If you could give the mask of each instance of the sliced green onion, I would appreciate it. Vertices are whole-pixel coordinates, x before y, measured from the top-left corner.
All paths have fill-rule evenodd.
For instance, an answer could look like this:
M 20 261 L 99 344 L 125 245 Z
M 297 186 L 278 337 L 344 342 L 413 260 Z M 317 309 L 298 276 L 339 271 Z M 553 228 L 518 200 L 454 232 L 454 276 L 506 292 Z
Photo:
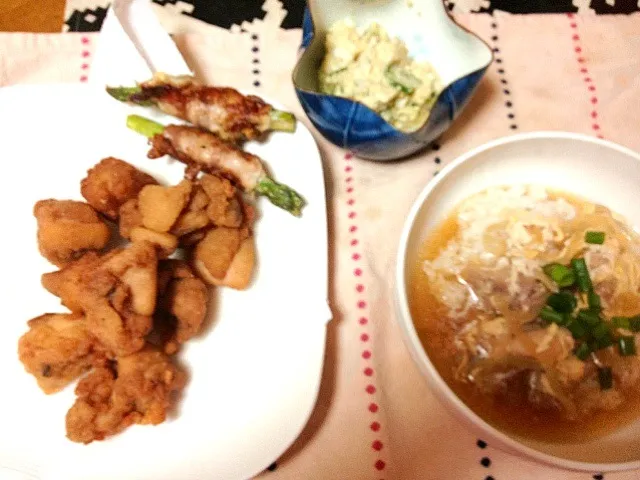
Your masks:
M 596 311 L 600 311 L 601 309 L 601 299 L 599 295 L 593 290 L 589 290 L 588 294 L 587 292 L 587 296 L 588 304 L 590 309 Z
M 589 346 L 585 341 L 584 343 L 582 343 L 575 349 L 574 353 L 577 358 L 583 361 L 585 361 L 588 357 L 591 352 L 591 350 Z
M 577 302 L 576 298 L 571 293 L 562 291 L 557 293 L 551 294 L 547 299 L 547 304 L 551 307 L 556 311 L 562 313 L 571 313 L 576 308 Z
M 585 337 L 587 333 L 587 329 L 583 326 L 581 322 L 576 321 L 569 323 L 566 328 L 570 331 L 574 339 L 581 339 Z
M 593 326 L 591 330 L 591 335 L 597 340 L 599 340 L 603 338 L 608 334 L 609 334 L 609 329 L 607 325 L 603 322 L 599 322 Z
M 585 232 L 585 242 L 591 244 L 603 244 L 605 240 L 605 232 L 597 231 L 589 231 Z
M 557 263 L 553 263 L 545 266 L 543 268 L 544 273 L 549 277 L 560 287 L 568 287 L 574 284 L 575 280 L 575 275 L 572 269 L 566 266 Z
M 548 322 L 560 324 L 565 322 L 564 316 L 560 313 L 548 306 L 545 306 L 539 313 L 540 318 Z
M 610 320 L 615 328 L 619 328 L 629 330 L 631 330 L 631 319 L 626 317 L 614 317 Z
M 630 330 L 634 332 L 640 332 L 640 316 L 630 317 L 629 322 Z
M 600 386 L 602 390 L 607 390 L 612 388 L 613 384 L 613 380 L 612 369 L 609 367 L 603 367 L 598 369 L 598 378 Z
M 607 348 L 613 345 L 614 341 L 613 337 L 610 332 L 606 332 L 602 337 L 596 340 L 597 348 L 598 350 Z
M 625 356 L 632 356 L 636 354 L 635 338 L 632 336 L 622 336 L 618 338 L 618 343 L 619 351 L 620 355 Z
M 592 288 L 592 283 L 589 274 L 587 266 L 584 258 L 572 259 L 571 264 L 576 277 L 576 281 L 580 290 L 583 292 L 589 292 Z
M 598 315 L 598 314 L 589 310 L 583 310 L 585 309 L 579 311 L 577 318 L 590 328 L 592 328 L 600 324 L 601 324 L 601 320 Z

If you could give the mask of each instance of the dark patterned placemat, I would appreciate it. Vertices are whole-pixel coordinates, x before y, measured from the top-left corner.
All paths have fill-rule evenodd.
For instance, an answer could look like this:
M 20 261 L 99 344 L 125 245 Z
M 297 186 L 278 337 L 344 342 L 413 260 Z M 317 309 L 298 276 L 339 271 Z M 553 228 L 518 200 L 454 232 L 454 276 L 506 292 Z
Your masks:
M 300 28 L 305 4 L 304 0 L 153 0 L 155 4 L 180 18 L 182 24 L 187 28 L 191 19 L 227 29 L 258 19 L 263 19 L 269 8 L 277 7 L 287 12 L 281 25 L 285 29 Z M 484 14 L 499 10 L 516 14 L 545 13 L 594 12 L 598 14 L 625 14 L 640 11 L 640 0 L 446 0 L 446 5 L 451 11 L 464 13 L 473 12 Z M 99 31 L 110 3 L 105 0 L 67 0 L 64 30 L 79 32 Z

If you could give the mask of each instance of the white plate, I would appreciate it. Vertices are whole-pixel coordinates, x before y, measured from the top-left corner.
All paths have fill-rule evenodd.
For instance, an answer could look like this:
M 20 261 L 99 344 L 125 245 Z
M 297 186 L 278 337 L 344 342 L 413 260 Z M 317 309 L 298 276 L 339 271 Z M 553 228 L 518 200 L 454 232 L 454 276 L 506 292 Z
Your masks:
M 52 86 L 11 87 L 0 90 L 0 150 L 4 183 L 0 196 L 4 216 L 0 247 L 4 253 L 0 288 L 3 310 L 0 325 L 0 371 L 2 375 L 2 399 L 0 405 L 0 478 L 56 480 L 119 479 L 152 480 L 246 479 L 260 472 L 287 449 L 303 429 L 316 401 L 323 362 L 326 324 L 331 315 L 327 303 L 327 239 L 325 195 L 322 163 L 311 133 L 300 122 L 295 134 L 274 133 L 264 144 L 250 144 L 247 148 L 265 158 L 276 178 L 300 191 L 309 202 L 300 219 L 259 200 L 260 218 L 256 228 L 258 267 L 253 285 L 248 291 L 217 290 L 211 314 L 213 318 L 209 330 L 186 346 L 180 358 L 191 375 L 176 417 L 158 426 L 135 426 L 105 441 L 80 446 L 65 439 L 65 413 L 74 401 L 73 386 L 55 395 L 45 396 L 17 359 L 17 343 L 29 319 L 43 313 L 64 311 L 58 300 L 40 286 L 40 274 L 56 269 L 38 255 L 33 204 L 42 198 L 81 199 L 78 185 L 88 169 L 105 156 L 117 156 L 167 182 L 179 182 L 184 166 L 164 158 L 152 161 L 146 158 L 147 140 L 125 128 L 125 116 L 136 111 L 170 124 L 171 118 L 122 105 L 91 86 L 58 85 Z

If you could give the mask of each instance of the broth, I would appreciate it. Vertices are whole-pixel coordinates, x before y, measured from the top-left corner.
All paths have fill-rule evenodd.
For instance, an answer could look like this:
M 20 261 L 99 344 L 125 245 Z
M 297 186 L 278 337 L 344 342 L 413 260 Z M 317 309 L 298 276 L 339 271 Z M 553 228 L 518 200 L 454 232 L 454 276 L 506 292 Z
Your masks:
M 438 372 L 455 394 L 473 411 L 491 425 L 505 432 L 528 438 L 559 443 L 579 442 L 608 433 L 624 425 L 640 414 L 640 392 L 636 391 L 619 407 L 614 410 L 591 412 L 588 416 L 569 420 L 561 411 L 549 410 L 542 411 L 526 401 L 502 398 L 481 392 L 472 381 L 462 381 L 456 373 L 460 367 L 456 359 L 460 357 L 459 348 L 456 344 L 456 336 L 463 326 L 473 320 L 476 314 L 472 310 L 468 315 L 454 319 L 450 316 L 448 307 L 438 298 L 424 269 L 424 261 L 434 261 L 459 234 L 458 215 L 457 209 L 432 232 L 421 248 L 418 262 L 412 266 L 408 284 L 408 296 L 411 313 L 421 342 Z M 616 305 L 617 311 L 633 311 L 638 314 L 638 297 L 629 298 L 629 305 Z M 550 198 L 563 198 L 572 205 L 581 208 L 584 204 L 574 197 L 550 191 Z M 609 353 L 605 352 L 601 355 L 606 360 Z

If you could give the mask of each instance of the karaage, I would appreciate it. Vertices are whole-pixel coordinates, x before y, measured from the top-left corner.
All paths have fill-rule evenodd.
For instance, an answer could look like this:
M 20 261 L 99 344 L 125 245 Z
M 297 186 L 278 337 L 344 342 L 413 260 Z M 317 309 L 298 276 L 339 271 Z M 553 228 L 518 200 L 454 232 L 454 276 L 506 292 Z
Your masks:
M 87 177 L 81 181 L 81 194 L 91 206 L 112 220 L 116 220 L 120 206 L 130 199 L 135 198 L 144 186 L 157 184 L 156 180 L 151 176 L 139 170 L 132 165 L 122 160 L 113 157 L 109 157 L 102 160 L 87 172 Z
M 82 256 L 85 252 L 104 248 L 110 239 L 111 233 L 110 229 L 98 216 L 92 207 L 85 203 L 76 201 L 48 199 L 36 202 L 33 211 L 38 227 L 37 235 L 39 249 L 42 255 L 55 265 L 60 267 Z
M 148 347 L 143 350 L 128 356 L 119 357 L 112 368 L 106 367 L 96 369 L 78 383 L 76 390 L 77 400 L 68 412 L 66 418 L 67 437 L 72 441 L 86 444 L 120 432 L 132 424 L 149 424 L 156 425 L 163 422 L 176 394 L 182 390 L 186 382 L 186 374 L 171 362 L 168 356 L 161 352 Z
M 87 330 L 83 315 L 77 314 L 46 314 L 28 321 L 30 329 L 20 338 L 18 346 L 19 359 L 24 365 L 25 369 L 35 377 L 40 388 L 47 394 L 56 393 L 93 366 L 105 362 L 104 350 L 95 337 Z

